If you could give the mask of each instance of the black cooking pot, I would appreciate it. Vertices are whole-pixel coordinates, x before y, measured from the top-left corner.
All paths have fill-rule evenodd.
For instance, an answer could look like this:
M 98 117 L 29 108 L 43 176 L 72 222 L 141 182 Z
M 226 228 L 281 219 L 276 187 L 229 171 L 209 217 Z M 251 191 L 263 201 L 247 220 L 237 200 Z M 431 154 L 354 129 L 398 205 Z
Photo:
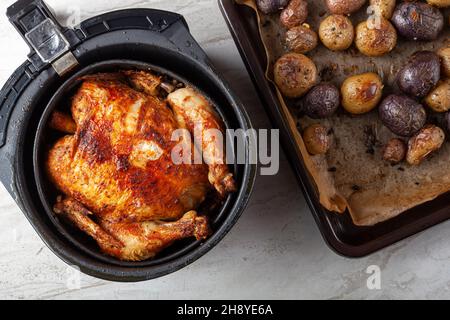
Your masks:
M 21 0 L 9 8 L 6 14 L 31 48 L 29 59 L 17 69 L 0 92 L 0 179 L 42 239 L 53 252 L 67 263 L 78 267 L 84 273 L 104 279 L 118 281 L 138 281 L 156 278 L 183 268 L 211 250 L 230 230 L 243 212 L 251 193 L 256 175 L 256 165 L 250 164 L 249 148 L 246 148 L 246 165 L 234 165 L 234 172 L 239 188 L 238 192 L 229 196 L 220 209 L 211 216 L 213 235 L 206 241 L 185 240 L 177 243 L 162 253 L 154 260 L 132 263 L 119 261 L 101 254 L 95 242 L 82 233 L 59 221 L 52 211 L 56 193 L 43 172 L 42 155 L 52 136 L 46 125 L 49 116 L 74 89 L 80 76 L 93 73 L 123 69 L 148 69 L 163 73 L 199 89 L 214 105 L 229 129 L 251 129 L 251 123 L 242 105 L 221 78 L 217 75 L 205 54 L 190 34 L 184 18 L 177 14 L 158 10 L 144 9 L 122 10 L 101 15 L 90 19 L 71 29 L 61 27 L 42 0 Z

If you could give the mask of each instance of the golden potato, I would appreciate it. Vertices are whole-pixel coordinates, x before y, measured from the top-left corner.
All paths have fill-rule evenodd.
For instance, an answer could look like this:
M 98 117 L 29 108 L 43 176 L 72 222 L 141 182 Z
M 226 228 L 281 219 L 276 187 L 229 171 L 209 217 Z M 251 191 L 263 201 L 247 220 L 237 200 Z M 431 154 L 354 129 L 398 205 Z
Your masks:
M 307 26 L 297 26 L 290 29 L 286 32 L 286 39 L 285 41 L 288 48 L 292 51 L 298 53 L 306 53 L 312 50 L 317 47 L 318 43 L 318 37 L 316 33 Z
M 433 110 L 437 112 L 446 112 L 450 110 L 450 79 L 440 82 L 430 93 L 425 99 L 425 103 Z
M 348 49 L 351 45 L 353 43 L 355 31 L 352 22 L 348 18 L 342 15 L 331 15 L 324 19 L 321 23 L 319 29 L 319 36 L 323 44 L 329 49 L 335 51 L 340 51 Z
M 302 96 L 312 88 L 318 82 L 318 71 L 316 66 L 312 60 L 302 54 L 294 53 L 288 53 L 281 57 L 276 63 L 274 69 L 274 80 L 283 95 L 290 98 L 297 98 Z
M 365 73 L 359 75 L 353 76 L 345 80 L 341 88 L 342 100 L 342 105 L 349 113 L 357 115 L 367 113 L 374 109 L 377 106 L 381 99 L 384 86 L 381 79 L 377 73 Z
M 326 154 L 329 150 L 331 146 L 331 140 L 329 134 L 329 130 L 325 127 L 321 125 L 317 124 L 306 128 L 303 134 L 303 139 L 306 147 L 308 151 L 311 155 L 321 155 Z
M 445 135 L 444 131 L 440 128 L 436 126 L 432 125 L 427 125 L 416 135 L 410 139 L 408 147 L 407 158 L 406 156 L 407 162 L 411 165 L 419 165 L 432 153 L 440 149 L 445 141 Z
M 392 17 L 396 4 L 396 0 L 370 0 L 370 5 L 374 11 L 375 16 L 376 15 L 380 15 L 386 19 L 390 19 Z
M 357 47 L 362 54 L 369 56 L 381 56 L 392 51 L 395 47 L 397 43 L 397 33 L 395 29 L 389 21 L 383 18 L 379 20 L 380 24 L 378 26 L 369 24 L 367 20 L 359 24 L 356 29 L 356 38 L 355 42 Z
M 308 4 L 306 0 L 292 0 L 289 4 L 281 13 L 280 17 L 280 21 L 287 29 L 303 24 L 306 20 L 308 16 Z

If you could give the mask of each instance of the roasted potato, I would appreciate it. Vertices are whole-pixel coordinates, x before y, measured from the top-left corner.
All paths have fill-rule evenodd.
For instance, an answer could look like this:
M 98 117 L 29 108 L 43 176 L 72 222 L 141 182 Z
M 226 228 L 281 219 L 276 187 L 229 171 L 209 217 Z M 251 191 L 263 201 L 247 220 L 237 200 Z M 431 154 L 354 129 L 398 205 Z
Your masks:
M 290 29 L 286 32 L 286 37 L 285 42 L 290 51 L 298 53 L 306 53 L 312 50 L 317 47 L 318 43 L 318 37 L 316 33 L 307 26 L 297 26 Z
M 329 10 L 332 14 L 337 14 L 348 15 L 357 11 L 366 3 L 366 0 L 326 0 L 326 4 Z
M 383 151 L 383 159 L 388 162 L 392 164 L 398 164 L 404 160 L 406 156 L 407 151 L 407 147 L 403 140 L 396 138 L 389 140 Z
M 319 36 L 323 44 L 329 49 L 335 51 L 340 51 L 348 49 L 352 44 L 354 39 L 354 35 L 355 31 L 352 22 L 348 18 L 342 15 L 331 15 L 324 19 L 321 23 L 319 29 Z
M 450 0 L 426 0 L 429 4 L 434 6 L 442 8 L 449 7 L 450 5 Z
M 275 13 L 283 9 L 288 5 L 290 0 L 256 0 L 256 3 L 259 10 L 265 14 L 270 14 Z
M 308 151 L 311 155 L 322 155 L 326 154 L 329 150 L 331 146 L 331 140 L 328 129 L 321 125 L 317 124 L 306 128 L 303 134 L 303 139 L 306 147 Z
M 403 2 L 396 7 L 391 20 L 398 31 L 400 35 L 410 40 L 429 41 L 436 40 L 444 27 L 444 17 L 440 10 L 425 3 L 419 2 Z
M 436 112 L 446 112 L 450 110 L 450 79 L 440 82 L 430 93 L 426 98 L 425 102 L 430 108 Z
M 426 124 L 427 116 L 426 112 L 423 106 L 415 100 L 404 95 L 395 95 L 390 95 L 383 100 L 379 108 L 379 115 L 382 123 L 394 133 L 403 137 L 410 137 L 417 133 Z
M 430 51 L 419 51 L 412 55 L 408 61 L 399 72 L 397 76 L 397 83 L 400 89 L 405 93 L 418 98 L 422 98 L 428 95 L 428 94 L 437 84 L 440 78 L 441 72 L 441 68 L 439 56 L 435 53 Z
M 440 149 L 445 141 L 445 135 L 444 131 L 440 128 L 436 126 L 432 125 L 427 125 L 418 133 L 410 139 L 408 146 L 407 158 L 407 162 L 411 165 L 419 165 L 432 153 Z
M 323 83 L 316 86 L 309 91 L 302 101 L 302 111 L 308 116 L 314 119 L 318 119 L 327 118 L 331 116 L 336 112 L 339 107 L 340 103 L 340 93 L 338 89 L 333 84 Z
M 355 43 L 360 52 L 367 56 L 381 56 L 392 51 L 395 47 L 397 43 L 397 34 L 395 29 L 389 21 L 384 18 L 380 18 L 379 25 L 370 26 L 367 20 L 359 24 L 356 29 L 356 38 Z
M 385 19 L 389 19 L 392 17 L 396 4 L 396 0 L 370 0 L 370 5 L 372 9 L 374 14 L 380 16 L 384 17 Z
M 304 55 L 295 53 L 288 53 L 280 58 L 276 63 L 274 69 L 274 79 L 279 89 L 286 97 L 293 98 L 297 98 L 302 96 L 312 88 L 317 83 L 318 77 L 318 71 L 313 61 Z
M 306 20 L 308 16 L 308 4 L 306 0 L 292 0 L 289 4 L 281 13 L 280 17 L 280 21 L 282 25 L 289 29 L 303 24 Z
M 450 77 L 450 44 L 449 46 L 441 48 L 442 49 L 438 50 L 438 55 L 441 59 L 442 73 L 446 75 L 444 76 Z
M 376 73 L 365 73 L 359 75 L 353 76 L 345 80 L 341 89 L 343 107 L 351 114 L 362 114 L 372 111 L 378 104 L 382 98 L 383 86 L 384 88 L 381 78 Z

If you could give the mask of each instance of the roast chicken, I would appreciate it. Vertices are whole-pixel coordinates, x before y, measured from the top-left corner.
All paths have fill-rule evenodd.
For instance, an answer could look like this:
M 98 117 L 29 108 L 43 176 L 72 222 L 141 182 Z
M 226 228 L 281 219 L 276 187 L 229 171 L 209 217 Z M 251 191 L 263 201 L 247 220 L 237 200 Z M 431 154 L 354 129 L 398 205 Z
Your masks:
M 83 78 L 80 86 L 71 102 L 71 115 L 55 112 L 51 117 L 50 126 L 67 134 L 63 137 L 49 150 L 46 165 L 50 179 L 61 193 L 54 208 L 55 213 L 67 219 L 94 239 L 105 254 L 127 261 L 141 261 L 153 258 L 160 252 L 178 240 L 193 237 L 200 240 L 209 237 L 210 230 L 207 216 L 195 212 L 211 192 L 216 193 L 218 198 L 223 198 L 236 189 L 234 178 L 227 167 L 223 143 L 208 131 L 223 132 L 225 126 L 207 99 L 195 89 L 188 87 L 177 88 L 171 84 L 164 83 L 162 77 L 146 71 L 125 71 L 123 72 L 91 75 Z M 174 150 L 184 159 L 193 160 L 180 163 L 174 162 Z M 173 135 L 178 129 L 185 129 L 190 135 L 182 134 L 177 141 Z M 203 155 L 204 161 L 195 161 L 195 153 Z M 179 148 L 180 144 L 189 148 Z

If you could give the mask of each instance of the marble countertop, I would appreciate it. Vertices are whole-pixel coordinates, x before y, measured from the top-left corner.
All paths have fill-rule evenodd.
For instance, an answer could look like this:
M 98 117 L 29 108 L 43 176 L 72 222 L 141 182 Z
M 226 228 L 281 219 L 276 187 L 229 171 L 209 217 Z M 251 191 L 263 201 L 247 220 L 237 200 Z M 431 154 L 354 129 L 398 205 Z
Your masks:
M 123 284 L 108 282 L 82 275 L 79 282 L 81 289 L 67 282 L 73 272 L 43 244 L 4 188 L 0 186 L 0 299 L 117 299 L 343 299 L 364 298 L 410 299 L 450 298 L 450 222 L 444 223 L 364 259 L 353 260 L 342 258 L 331 251 L 323 241 L 286 158 L 282 155 L 280 173 L 273 177 L 259 177 L 248 208 L 232 232 L 208 254 L 190 266 L 174 274 L 156 280 L 133 284 Z M 270 125 L 215 0 L 97 0 L 74 0 L 69 2 L 61 0 L 46 0 L 63 24 L 73 25 L 78 18 L 84 19 L 110 10 L 137 7 L 171 10 L 184 15 L 189 23 L 192 33 L 205 50 L 213 62 L 244 102 L 256 127 L 267 129 Z M 0 6 L 0 82 L 4 83 L 17 66 L 25 60 L 28 48 L 6 19 L 4 13 L 13 0 L 2 0 Z M 381 270 L 381 290 L 370 290 L 367 285 L 368 278 L 367 267 L 377 265 Z

